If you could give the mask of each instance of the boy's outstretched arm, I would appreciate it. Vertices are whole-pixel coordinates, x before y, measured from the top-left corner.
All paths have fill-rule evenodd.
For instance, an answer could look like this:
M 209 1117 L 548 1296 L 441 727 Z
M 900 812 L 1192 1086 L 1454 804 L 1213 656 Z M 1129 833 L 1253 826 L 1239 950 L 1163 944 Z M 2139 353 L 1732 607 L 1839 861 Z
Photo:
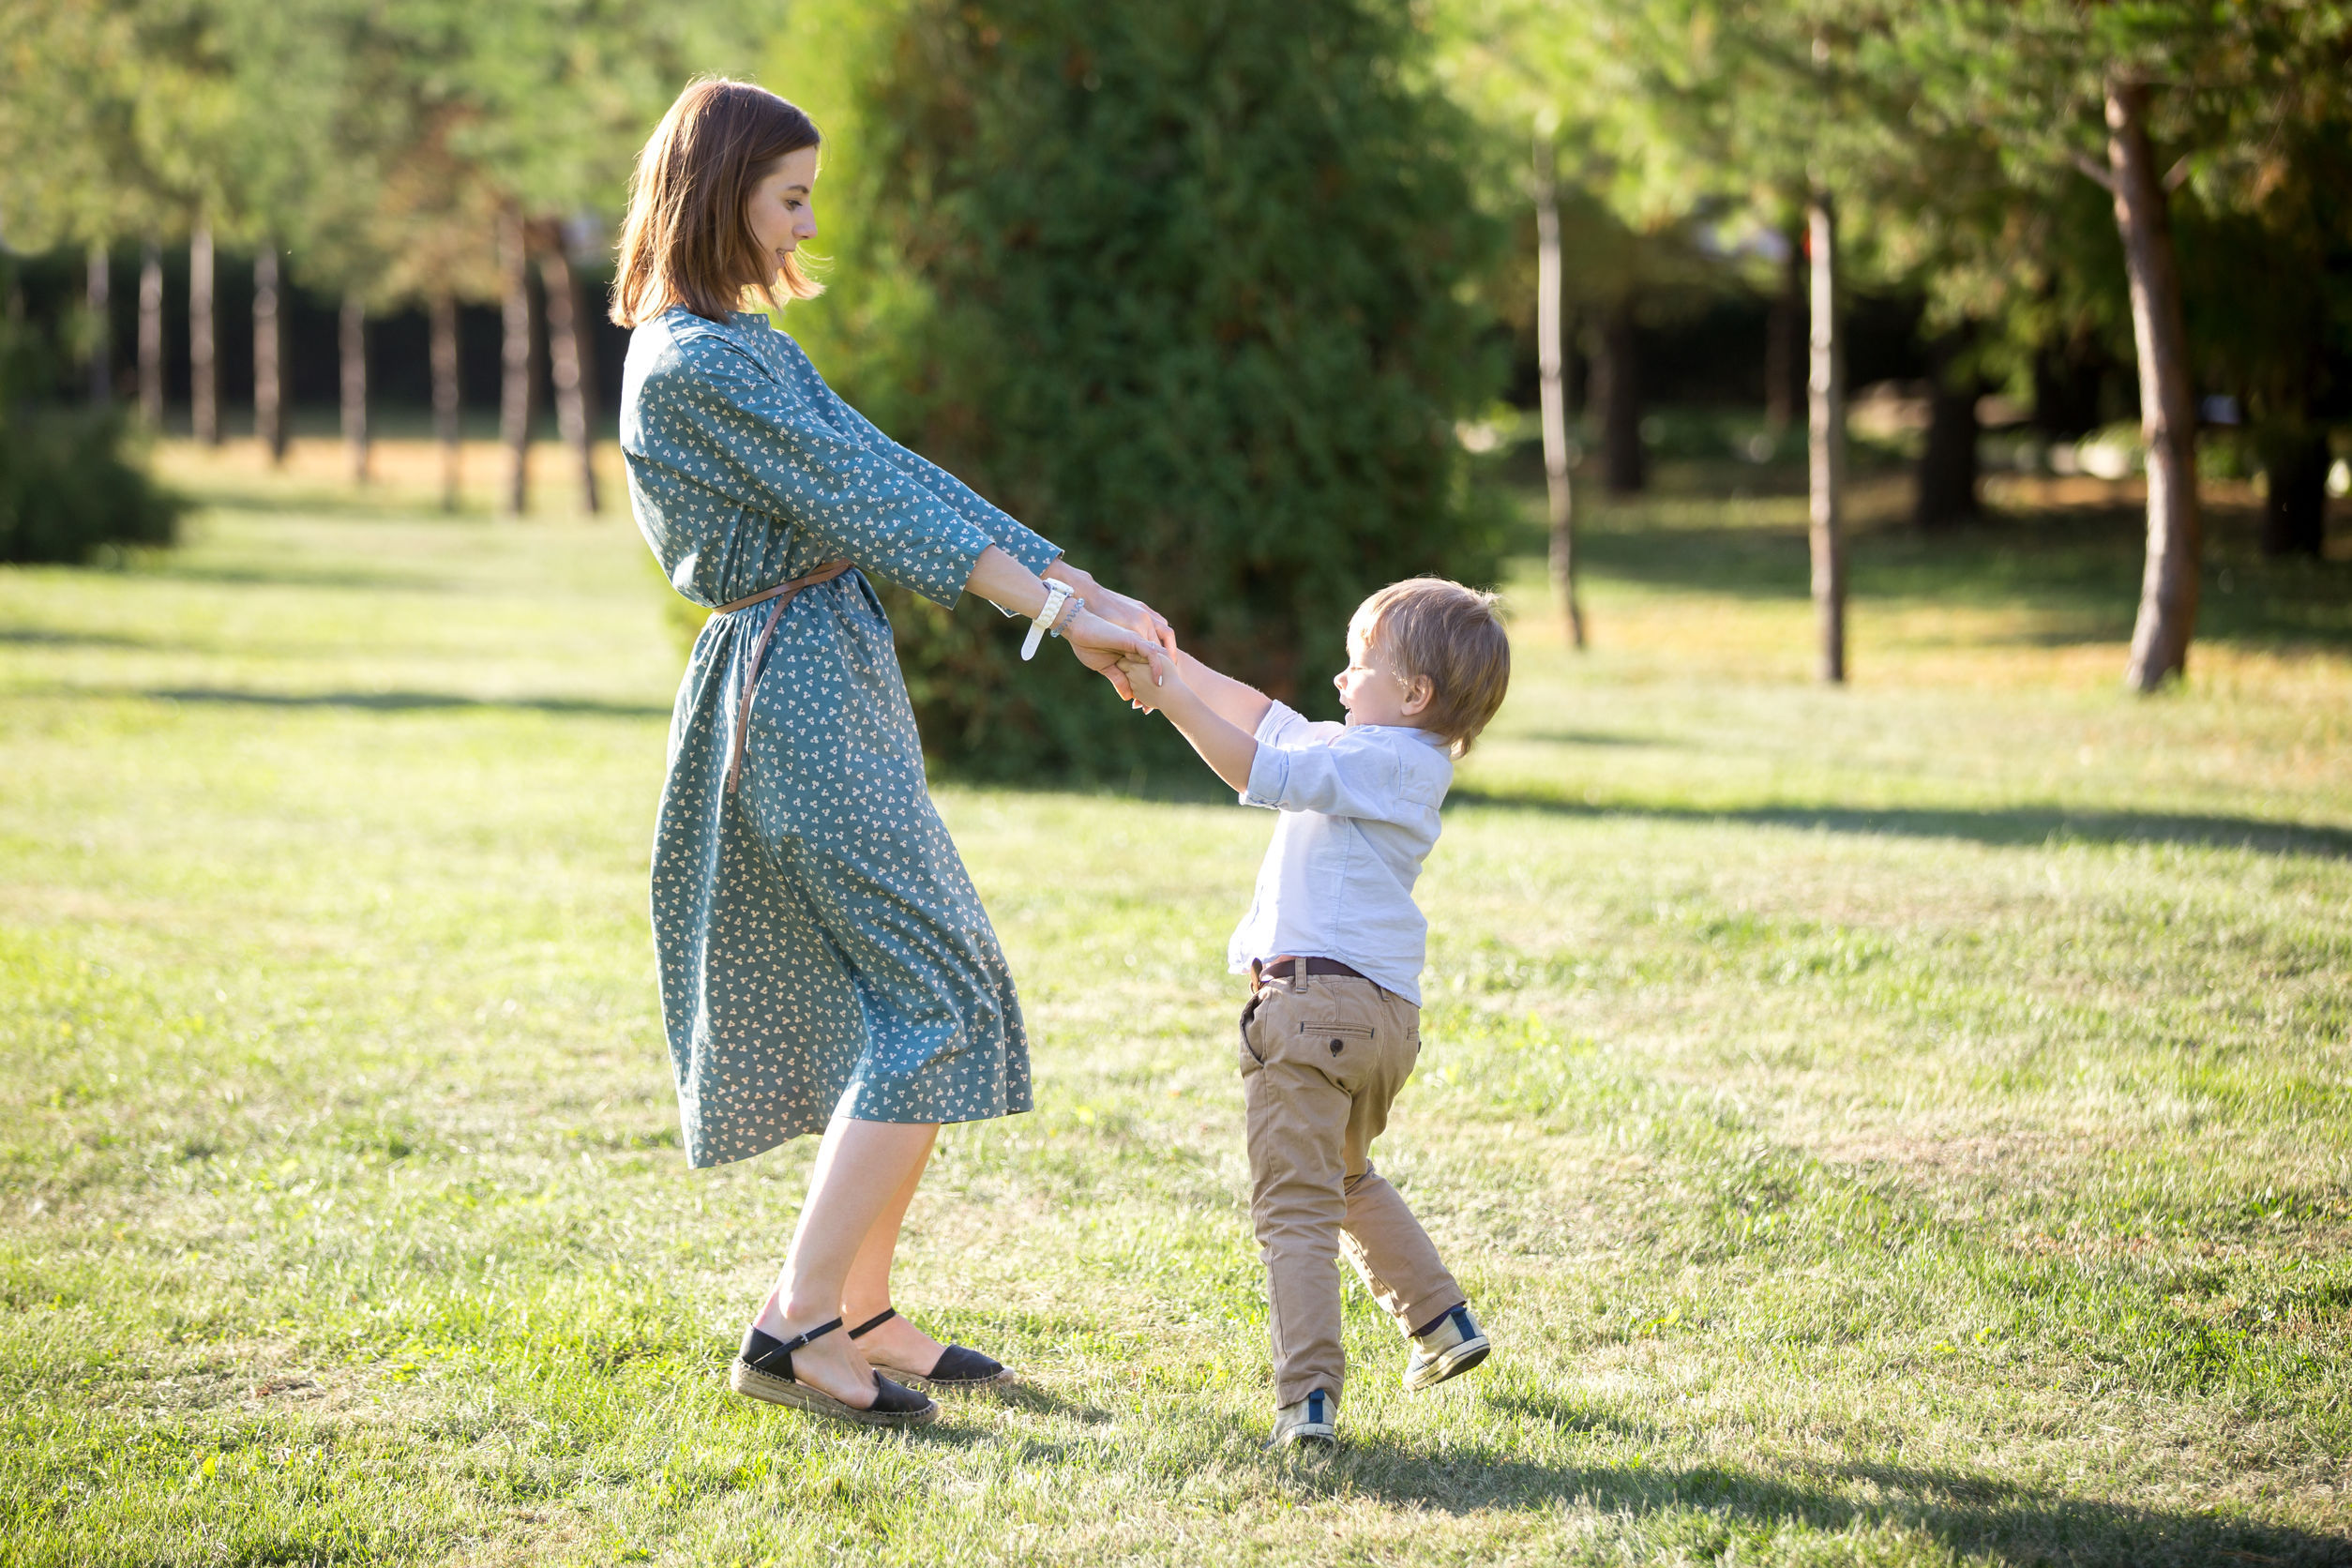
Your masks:
M 1214 671 L 1189 654 L 1179 650 L 1175 656 L 1178 671 L 1184 683 L 1214 714 L 1252 737 L 1273 703 L 1270 699 L 1255 688 Z
M 1156 685 L 1148 667 L 1138 660 L 1126 665 L 1138 704 L 1166 715 L 1213 770 L 1238 793 L 1246 793 L 1258 748 L 1254 735 L 1188 683 L 1195 672 L 1233 690 L 1219 693 L 1228 699 L 1232 712 L 1245 714 L 1250 704 L 1232 696 L 1238 692 L 1254 701 L 1257 712 L 1250 721 L 1253 728 L 1271 701 L 1248 687 L 1206 669 L 1189 656 L 1178 654 L 1176 671 Z

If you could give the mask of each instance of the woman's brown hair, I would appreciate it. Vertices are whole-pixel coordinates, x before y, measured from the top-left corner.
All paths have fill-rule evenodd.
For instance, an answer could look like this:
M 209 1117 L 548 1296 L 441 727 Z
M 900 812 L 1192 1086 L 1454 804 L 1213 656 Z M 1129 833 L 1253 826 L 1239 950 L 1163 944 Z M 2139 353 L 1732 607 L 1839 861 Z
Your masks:
M 781 157 L 821 144 L 819 129 L 801 109 L 758 86 L 723 78 L 705 78 L 690 83 L 667 113 L 638 158 L 620 243 L 611 320 L 630 328 L 676 305 L 714 321 L 725 321 L 755 290 L 771 305 L 815 295 L 822 287 L 789 255 L 778 273 L 750 232 L 746 208 L 752 190 Z

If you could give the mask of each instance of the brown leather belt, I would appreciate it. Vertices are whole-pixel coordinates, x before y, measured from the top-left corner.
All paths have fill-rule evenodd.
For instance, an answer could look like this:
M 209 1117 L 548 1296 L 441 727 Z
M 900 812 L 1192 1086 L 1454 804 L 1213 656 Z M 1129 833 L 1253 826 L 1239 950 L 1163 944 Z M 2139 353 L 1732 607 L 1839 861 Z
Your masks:
M 1286 978 L 1296 980 L 1314 975 L 1346 977 L 1367 980 L 1361 972 L 1337 960 L 1318 957 L 1302 957 L 1285 956 L 1262 962 L 1253 961 L 1251 971 L 1254 984 L 1262 984 Z M 1280 972 L 1286 968 L 1291 972 L 1287 976 Z
M 765 651 L 786 607 L 802 590 L 833 580 L 852 568 L 853 563 L 840 559 L 819 567 L 803 576 L 746 596 L 715 607 L 714 615 L 729 614 L 773 600 L 779 601 L 761 630 L 745 666 L 730 751 L 725 788 L 731 794 L 737 788 L 749 721 Z

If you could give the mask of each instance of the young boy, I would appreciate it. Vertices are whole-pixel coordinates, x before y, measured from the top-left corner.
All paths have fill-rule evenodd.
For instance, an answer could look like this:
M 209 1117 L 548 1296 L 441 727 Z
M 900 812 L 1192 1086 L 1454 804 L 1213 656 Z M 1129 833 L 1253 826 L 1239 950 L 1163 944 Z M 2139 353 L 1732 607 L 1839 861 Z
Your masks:
M 1165 714 L 1244 803 L 1281 811 L 1248 912 L 1229 944 L 1229 967 L 1253 980 L 1240 1027 L 1254 1227 L 1268 1274 L 1276 1406 L 1274 1444 L 1334 1443 L 1344 1378 L 1341 1296 L 1334 1258 L 1341 1250 L 1412 1344 L 1403 1381 L 1422 1391 L 1477 1365 L 1489 1350 L 1460 1289 L 1397 1191 L 1373 1170 L 1365 1153 L 1415 1063 L 1426 925 L 1410 894 L 1435 839 L 1454 764 L 1500 707 L 1509 680 L 1509 644 L 1490 595 L 1425 577 L 1390 585 L 1367 598 L 1349 623 L 1349 666 L 1334 679 L 1348 722 L 1319 724 L 1180 653 L 1164 686 L 1140 666 L 1127 672 L 1141 702 Z

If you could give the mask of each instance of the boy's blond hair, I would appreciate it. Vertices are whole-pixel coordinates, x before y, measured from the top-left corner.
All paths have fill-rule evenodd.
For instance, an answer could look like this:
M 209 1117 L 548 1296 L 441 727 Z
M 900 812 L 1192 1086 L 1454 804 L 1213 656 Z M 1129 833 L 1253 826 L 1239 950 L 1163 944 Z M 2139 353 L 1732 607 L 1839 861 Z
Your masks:
M 1420 577 L 1391 584 L 1367 596 L 1349 622 L 1349 638 L 1384 649 L 1406 683 L 1425 675 L 1431 682 L 1433 696 L 1417 725 L 1446 741 L 1454 757 L 1463 757 L 1502 703 L 1510 680 L 1510 647 L 1497 605 L 1498 596 L 1439 578 Z

